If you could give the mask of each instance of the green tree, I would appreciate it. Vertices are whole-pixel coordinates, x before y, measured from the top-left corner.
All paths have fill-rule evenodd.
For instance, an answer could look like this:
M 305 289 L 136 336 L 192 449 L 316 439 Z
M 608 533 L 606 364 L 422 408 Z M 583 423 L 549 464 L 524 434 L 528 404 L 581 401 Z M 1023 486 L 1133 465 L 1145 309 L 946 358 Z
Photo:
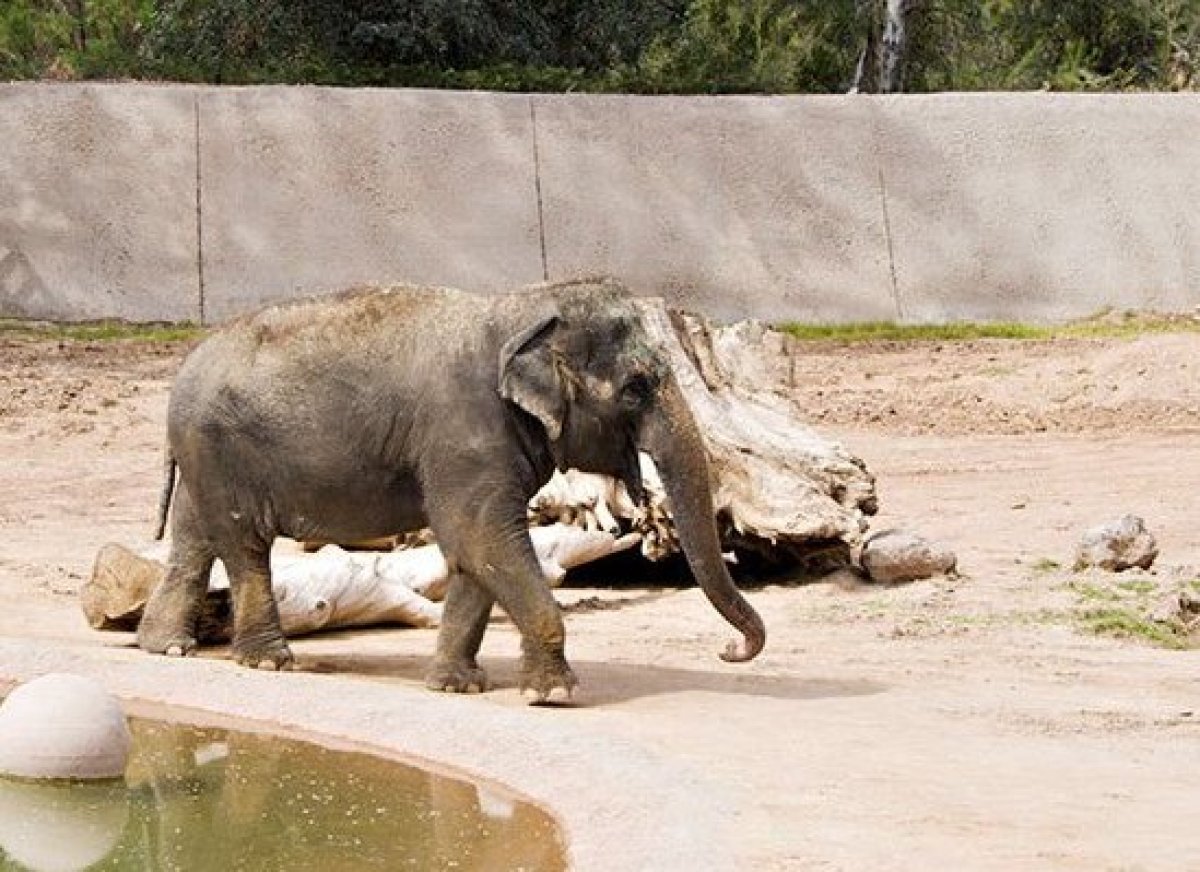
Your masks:
M 0 10 L 0 78 L 23 78 L 132 77 L 144 72 L 139 49 L 153 6 L 151 0 L 12 0 Z
M 851 74 L 855 12 L 853 0 L 797 3 L 786 0 L 692 0 L 678 33 L 662 36 L 653 43 L 642 58 L 639 71 L 640 85 L 649 90 L 696 92 L 828 92 L 844 88 Z
M 891 91 L 1054 89 L 1068 90 L 1196 88 L 1200 79 L 1200 0 L 757 0 L 346 0 L 2 0 L 0 7 L 0 78 L 157 78 L 236 83 L 266 82 L 492 88 L 506 90 L 626 90 L 681 93 Z
M 1127 0 L 1118 4 L 1104 0 L 1077 0 L 1068 4 L 1049 0 L 926 0 L 914 18 L 910 79 L 915 90 L 1045 89 L 1068 90 L 1166 89 L 1190 86 L 1195 80 L 1189 73 L 1200 48 L 1200 0 Z

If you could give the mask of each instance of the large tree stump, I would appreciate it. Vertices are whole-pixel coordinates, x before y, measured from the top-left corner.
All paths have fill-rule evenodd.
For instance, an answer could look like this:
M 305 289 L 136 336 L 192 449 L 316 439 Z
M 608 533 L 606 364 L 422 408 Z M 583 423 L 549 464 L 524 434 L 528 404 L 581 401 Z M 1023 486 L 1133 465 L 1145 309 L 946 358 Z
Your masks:
M 663 347 L 704 438 L 710 460 L 714 498 L 724 543 L 731 548 L 757 553 L 778 562 L 811 561 L 822 556 L 844 561 L 867 529 L 867 518 L 877 510 L 874 478 L 861 460 L 847 452 L 841 445 L 817 434 L 798 418 L 797 410 L 778 393 L 787 358 L 782 335 L 750 323 L 717 329 L 701 317 L 666 308 L 662 300 L 650 299 L 638 302 L 649 331 Z
M 797 565 L 815 572 L 847 563 L 867 528 L 867 517 L 877 510 L 874 480 L 862 460 L 807 427 L 786 395 L 792 379 L 787 337 L 752 321 L 716 328 L 701 317 L 668 309 L 660 299 L 648 299 L 637 302 L 649 332 L 667 356 L 704 439 L 710 463 L 712 489 L 723 545 L 730 551 L 763 559 L 770 565 Z M 679 549 L 668 504 L 652 460 L 643 454 L 640 464 L 649 502 L 636 508 L 619 483 L 602 476 L 571 471 L 556 475 L 530 503 L 533 523 L 560 522 L 607 530 L 613 518 L 627 519 L 642 536 L 642 553 L 654 561 Z

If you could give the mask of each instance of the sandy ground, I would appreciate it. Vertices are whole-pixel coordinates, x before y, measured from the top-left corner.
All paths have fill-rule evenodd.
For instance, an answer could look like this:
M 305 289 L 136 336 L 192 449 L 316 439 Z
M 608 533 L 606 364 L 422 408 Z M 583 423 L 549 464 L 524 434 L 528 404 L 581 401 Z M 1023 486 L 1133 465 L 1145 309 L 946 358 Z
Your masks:
M 517 639 L 507 620 L 495 618 L 482 657 L 499 689 L 474 699 L 423 692 L 419 682 L 435 631 L 394 629 L 328 635 L 295 642 L 301 673 L 274 676 L 237 669 L 219 649 L 189 661 L 167 661 L 134 651 L 127 635 L 93 633 L 83 621 L 75 598 L 100 544 L 144 542 L 156 503 L 167 386 L 186 346 L 52 341 L 0 335 L 0 682 L 64 667 L 100 676 L 123 697 L 242 716 L 423 758 L 514 788 L 550 806 L 564 824 L 578 869 L 1200 869 L 1200 655 L 1082 631 L 1078 616 L 1100 592 L 1136 588 L 1149 598 L 1200 577 L 1200 334 L 1147 336 L 1131 340 L 796 347 L 786 361 L 788 392 L 810 421 L 863 457 L 878 478 L 881 512 L 873 527 L 904 526 L 955 548 L 963 576 L 889 588 L 822 582 L 768 585 L 749 592 L 770 628 L 768 649 L 750 665 L 717 660 L 728 631 L 696 590 L 567 589 L 569 652 L 583 683 L 582 705 L 559 709 L 527 708 L 513 688 Z M 1113 578 L 1069 572 L 1073 546 L 1084 528 L 1127 512 L 1141 513 L 1159 539 L 1162 554 L 1153 571 Z

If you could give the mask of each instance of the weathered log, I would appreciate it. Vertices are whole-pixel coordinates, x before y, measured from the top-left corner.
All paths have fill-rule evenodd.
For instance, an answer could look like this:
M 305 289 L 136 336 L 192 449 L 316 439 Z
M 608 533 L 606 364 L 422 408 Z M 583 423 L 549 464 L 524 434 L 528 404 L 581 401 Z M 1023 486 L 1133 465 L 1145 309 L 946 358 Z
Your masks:
M 834 442 L 819 436 L 802 422 L 799 411 L 785 398 L 791 374 L 786 336 L 749 321 L 716 329 L 701 317 L 667 309 L 660 299 L 638 303 L 652 336 L 663 348 L 705 439 L 723 544 L 730 552 L 749 552 L 774 564 L 803 564 L 815 570 L 848 562 L 851 549 L 859 544 L 877 507 L 874 480 L 863 462 Z M 557 475 L 530 502 L 530 515 L 535 524 L 557 521 L 587 528 L 608 528 L 614 518 L 625 520 L 642 535 L 642 553 L 653 561 L 678 550 L 668 503 L 651 458 L 641 455 L 642 473 L 648 496 L 647 505 L 635 506 L 619 483 L 605 477 L 571 470 Z
M 440 623 L 440 605 L 448 580 L 447 563 L 435 544 L 386 553 L 350 552 L 329 544 L 314 554 L 277 552 L 272 555 L 272 581 L 283 630 L 289 637 L 334 628 L 391 624 L 429 627 Z M 139 553 L 118 544 L 107 544 L 97 554 L 91 576 L 81 590 L 81 605 L 90 624 L 97 629 L 135 630 L 148 597 L 167 572 L 159 550 Z M 559 585 L 569 569 L 637 545 L 638 534 L 619 535 L 556 524 L 531 530 L 531 538 L 545 577 L 551 585 Z M 228 580 L 219 561 L 213 570 L 198 632 L 203 642 L 221 642 L 229 639 L 232 617 L 228 593 Z
M 812 560 L 824 554 L 842 560 L 860 542 L 877 507 L 874 479 L 862 461 L 840 445 L 815 433 L 800 419 L 798 410 L 780 393 L 787 368 L 786 346 L 780 335 L 751 323 L 716 329 L 701 317 L 669 309 L 659 300 L 645 300 L 639 305 L 650 333 L 663 347 L 706 442 L 712 472 L 714 499 L 726 546 L 782 560 Z

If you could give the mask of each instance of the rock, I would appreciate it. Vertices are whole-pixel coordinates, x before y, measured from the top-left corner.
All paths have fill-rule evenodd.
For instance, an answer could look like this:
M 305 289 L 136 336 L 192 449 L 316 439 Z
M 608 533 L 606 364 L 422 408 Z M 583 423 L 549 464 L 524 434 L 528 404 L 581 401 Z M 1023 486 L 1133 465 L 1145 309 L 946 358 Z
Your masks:
M 1144 520 L 1137 515 L 1127 514 L 1119 519 L 1091 528 L 1084 533 L 1078 545 L 1074 569 L 1079 570 L 1091 567 L 1118 572 L 1136 567 L 1148 570 L 1158 555 L 1158 547 L 1153 535 L 1147 530 Z
M 1151 621 L 1158 623 L 1176 627 L 1190 631 L 1200 624 L 1200 597 L 1188 590 L 1184 589 L 1172 593 L 1161 600 L 1150 612 L 1148 616 Z
M 954 573 L 958 559 L 954 553 L 938 546 L 915 534 L 906 531 L 892 530 L 882 532 L 871 537 L 864 546 L 860 558 L 861 565 L 873 582 L 881 583 L 897 583 L 929 578 L 936 575 Z
M 32 680 L 13 691 L 0 707 L 0 774 L 35 779 L 103 779 L 123 776 L 129 755 L 131 739 L 124 714 L 115 699 L 95 681 L 77 675 L 54 673 Z

